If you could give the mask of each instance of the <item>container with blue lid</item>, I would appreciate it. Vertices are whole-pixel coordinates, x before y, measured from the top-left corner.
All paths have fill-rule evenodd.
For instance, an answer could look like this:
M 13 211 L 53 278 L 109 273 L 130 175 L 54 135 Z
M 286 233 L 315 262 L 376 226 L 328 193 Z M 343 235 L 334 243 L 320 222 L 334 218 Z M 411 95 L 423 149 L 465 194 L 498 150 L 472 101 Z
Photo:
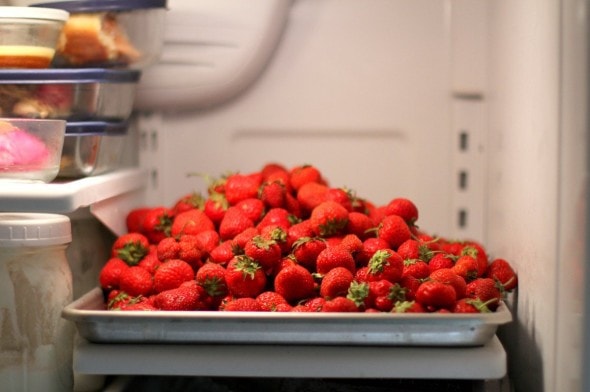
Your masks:
M 142 72 L 138 70 L 91 68 L 69 69 L 40 69 L 36 70 L 22 69 L 0 70 L 0 111 L 5 117 L 24 118 L 45 118 L 64 119 L 70 121 L 88 121 L 92 120 L 113 121 L 126 121 L 132 113 L 137 88 Z
M 59 172 L 57 176 L 61 178 L 79 178 L 92 176 L 105 173 L 120 168 L 127 138 L 129 125 L 127 122 L 81 121 L 83 122 L 67 122 L 66 130 Z
M 33 7 L 55 8 L 69 12 L 70 16 L 63 29 L 60 40 L 53 63 L 53 67 L 74 67 L 78 68 L 89 67 L 142 69 L 156 62 L 162 50 L 167 6 L 167 0 L 75 0 L 32 4 Z

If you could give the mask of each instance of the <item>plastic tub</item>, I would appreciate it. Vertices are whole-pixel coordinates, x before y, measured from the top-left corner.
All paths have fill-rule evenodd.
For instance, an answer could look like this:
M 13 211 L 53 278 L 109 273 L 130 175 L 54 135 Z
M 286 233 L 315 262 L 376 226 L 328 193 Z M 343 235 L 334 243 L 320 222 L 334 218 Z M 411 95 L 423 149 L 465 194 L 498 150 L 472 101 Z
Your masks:
M 128 126 L 127 122 L 112 123 L 96 121 L 98 122 L 67 122 L 63 149 L 58 177 L 75 178 L 87 177 L 112 171 L 120 167 L 126 139 Z
M 65 135 L 66 121 L 62 120 L 14 119 L 0 118 L 0 182 L 49 182 L 55 179 L 59 170 L 62 151 Z
M 62 9 L 70 13 L 70 17 L 63 28 L 53 65 L 57 67 L 119 67 L 141 69 L 155 63 L 161 52 L 163 41 L 167 0 L 99 0 L 77 1 L 68 1 L 37 3 L 31 6 Z
M 54 118 L 65 119 L 69 121 L 86 121 L 90 120 L 119 121 L 127 120 L 132 112 L 138 83 L 141 75 L 141 71 L 133 70 L 95 69 L 43 69 L 39 70 L 0 70 L 0 115 L 7 117 L 26 118 Z
M 70 221 L 67 216 L 41 213 L 0 213 L 0 278 L 3 283 L 0 287 L 0 296 L 2 303 L 0 338 L 3 343 L 0 352 L 0 382 L 4 391 L 65 391 L 73 389 L 72 352 L 75 331 L 73 325 L 61 317 L 61 311 L 73 300 L 72 291 L 73 283 L 66 250 L 72 239 Z
M 0 6 L 0 68 L 47 68 L 53 59 L 62 29 L 69 16 L 68 11 L 49 8 L 16 7 L 10 6 Z

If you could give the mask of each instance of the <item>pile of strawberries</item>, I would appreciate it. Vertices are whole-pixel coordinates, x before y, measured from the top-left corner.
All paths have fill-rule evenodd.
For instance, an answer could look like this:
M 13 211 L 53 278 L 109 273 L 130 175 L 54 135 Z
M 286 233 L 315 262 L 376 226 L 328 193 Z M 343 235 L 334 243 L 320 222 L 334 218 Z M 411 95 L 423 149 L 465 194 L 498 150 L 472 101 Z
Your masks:
M 126 218 L 128 232 L 118 237 L 113 244 L 111 256 L 100 272 L 99 281 L 105 295 L 105 307 L 110 310 L 194 310 L 305 312 L 428 312 L 455 313 L 495 311 L 505 296 L 517 286 L 517 276 L 509 263 L 502 258 L 491 259 L 482 245 L 474 241 L 458 241 L 430 235 L 418 227 L 418 209 L 410 199 L 398 197 L 381 206 L 359 197 L 352 190 L 330 186 L 318 168 L 312 165 L 301 165 L 289 168 L 270 162 L 257 172 L 247 174 L 231 173 L 216 179 L 209 179 L 206 195 L 196 193 L 183 196 L 172 206 L 141 207 L 130 212 Z

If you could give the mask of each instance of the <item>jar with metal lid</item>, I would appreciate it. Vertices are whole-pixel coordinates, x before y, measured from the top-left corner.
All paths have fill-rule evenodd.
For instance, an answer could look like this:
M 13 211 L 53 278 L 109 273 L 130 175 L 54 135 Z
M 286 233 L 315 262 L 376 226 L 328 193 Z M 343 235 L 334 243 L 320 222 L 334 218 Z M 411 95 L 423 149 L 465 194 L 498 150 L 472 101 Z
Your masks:
M 74 332 L 73 325 L 61 317 L 62 309 L 73 300 L 72 276 L 65 250 L 72 241 L 70 219 L 64 215 L 37 213 L 0 213 L 0 384 L 5 390 L 24 391 L 61 391 L 73 389 L 72 355 Z

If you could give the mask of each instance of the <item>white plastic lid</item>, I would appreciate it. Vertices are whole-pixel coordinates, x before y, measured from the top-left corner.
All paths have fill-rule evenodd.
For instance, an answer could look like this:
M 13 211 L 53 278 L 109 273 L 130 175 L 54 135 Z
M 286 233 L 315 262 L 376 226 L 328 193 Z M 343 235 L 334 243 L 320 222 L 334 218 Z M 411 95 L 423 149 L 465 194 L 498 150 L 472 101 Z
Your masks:
M 69 12 L 64 10 L 52 8 L 27 7 L 9 6 L 0 6 L 0 19 L 12 19 L 16 18 L 27 19 L 40 19 L 44 20 L 67 21 L 69 17 Z
M 70 243 L 72 239 L 70 218 L 64 215 L 45 213 L 0 213 L 0 247 L 37 246 L 44 246 L 64 244 Z

